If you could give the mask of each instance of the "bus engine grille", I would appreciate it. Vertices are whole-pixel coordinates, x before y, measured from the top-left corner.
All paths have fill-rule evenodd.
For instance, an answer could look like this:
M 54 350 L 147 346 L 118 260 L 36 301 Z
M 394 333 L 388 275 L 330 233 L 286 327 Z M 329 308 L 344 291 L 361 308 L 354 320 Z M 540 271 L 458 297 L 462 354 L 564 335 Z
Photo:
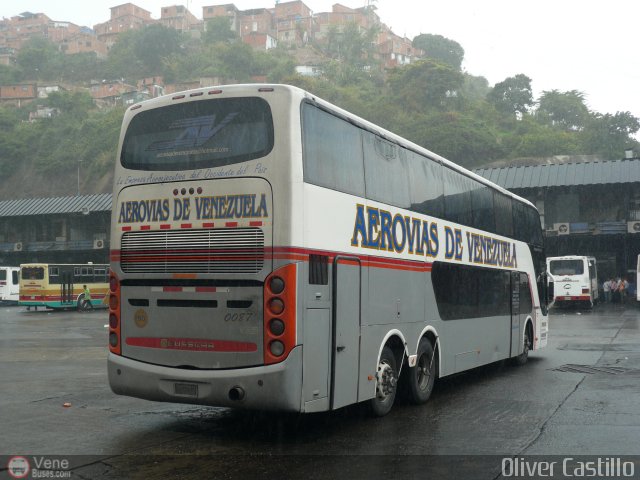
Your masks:
M 264 232 L 259 228 L 230 228 L 226 229 L 151 231 L 127 232 L 123 234 L 121 245 L 121 267 L 124 272 L 131 273 L 258 273 L 264 266 Z

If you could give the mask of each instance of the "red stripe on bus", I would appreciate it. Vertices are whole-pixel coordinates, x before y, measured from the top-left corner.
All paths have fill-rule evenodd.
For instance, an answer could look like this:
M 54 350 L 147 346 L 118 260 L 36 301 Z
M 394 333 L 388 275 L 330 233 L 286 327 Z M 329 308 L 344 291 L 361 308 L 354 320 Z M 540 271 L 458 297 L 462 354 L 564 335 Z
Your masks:
M 214 223 L 210 222 L 206 223 L 203 223 L 203 228 L 214 228 Z
M 139 228 L 142 230 L 150 230 L 151 226 L 149 225 L 143 225 Z
M 165 286 L 164 288 L 163 286 L 163 292 L 183 292 L 182 287 Z
M 252 227 L 259 227 L 263 225 L 263 222 L 261 221 L 251 221 L 249 225 Z
M 188 229 L 192 228 L 192 224 L 190 223 L 183 223 L 185 224 L 181 224 L 181 228 L 184 229 Z
M 122 229 L 122 231 L 131 231 L 132 227 L 130 226 L 123 226 Z
M 177 338 L 170 337 L 168 338 L 143 337 L 127 337 L 126 344 L 130 346 L 171 350 L 203 351 L 214 352 L 253 352 L 257 351 L 257 345 L 252 342 L 245 342 L 225 340 L 207 339 Z
M 161 224 L 160 227 L 161 230 L 166 230 L 171 229 L 171 225 L 169 224 Z
M 238 222 L 226 222 L 225 225 L 225 227 L 232 228 L 234 228 L 238 226 Z

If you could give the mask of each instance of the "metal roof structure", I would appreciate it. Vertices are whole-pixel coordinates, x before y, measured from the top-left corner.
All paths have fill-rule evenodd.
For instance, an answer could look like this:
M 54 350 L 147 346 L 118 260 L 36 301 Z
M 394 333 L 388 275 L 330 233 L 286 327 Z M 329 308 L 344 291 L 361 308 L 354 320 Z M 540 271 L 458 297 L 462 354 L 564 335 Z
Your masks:
M 13 217 L 77 213 L 81 213 L 88 214 L 92 212 L 100 212 L 111 211 L 112 201 L 112 193 L 104 193 L 106 194 L 86 195 L 65 197 L 22 199 L 14 200 L 0 201 L 0 217 Z
M 509 190 L 514 189 L 596 185 L 630 183 L 640 183 L 640 158 L 586 162 L 580 163 L 568 163 L 510 166 L 494 168 L 486 168 L 474 169 L 475 173 Z

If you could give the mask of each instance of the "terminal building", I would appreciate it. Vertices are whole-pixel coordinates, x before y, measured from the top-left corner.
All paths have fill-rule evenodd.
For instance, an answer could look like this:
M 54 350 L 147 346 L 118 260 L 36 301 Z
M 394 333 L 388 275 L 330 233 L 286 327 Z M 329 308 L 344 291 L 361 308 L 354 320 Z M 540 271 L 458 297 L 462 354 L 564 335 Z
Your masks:
M 600 281 L 606 277 L 626 276 L 629 281 L 635 281 L 635 273 L 640 247 L 640 157 L 606 161 L 585 157 L 554 157 L 545 163 L 523 162 L 477 169 L 476 173 L 529 200 L 539 209 L 546 238 L 546 256 L 575 255 L 596 256 Z M 107 194 L 0 201 L 0 265 L 17 265 L 30 262 L 63 263 L 109 263 L 109 237 L 112 196 Z
M 109 263 L 109 236 L 111 212 L 111 194 L 105 194 L 50 198 L 41 198 L 0 201 L 0 264 L 8 266 L 34 262 L 53 263 Z
M 477 169 L 476 173 L 529 200 L 538 208 L 545 233 L 546 256 L 579 255 L 596 256 L 599 281 L 612 276 L 626 276 L 629 282 L 634 282 L 638 256 L 640 252 L 640 158 L 630 156 L 624 159 L 605 161 L 572 157 L 553 158 L 553 163 L 508 165 Z

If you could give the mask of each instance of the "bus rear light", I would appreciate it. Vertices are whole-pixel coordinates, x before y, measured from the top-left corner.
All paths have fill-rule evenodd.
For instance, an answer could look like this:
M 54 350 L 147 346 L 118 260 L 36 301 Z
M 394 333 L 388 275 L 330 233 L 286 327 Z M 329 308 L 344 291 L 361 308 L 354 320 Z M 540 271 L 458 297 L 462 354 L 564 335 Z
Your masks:
M 118 308 L 119 300 L 118 302 L 118 297 L 115 295 L 110 295 L 109 300 L 109 307 L 111 310 L 115 310 Z
M 582 293 L 585 294 L 589 294 L 589 288 L 582 288 Z
M 263 347 L 265 364 L 271 364 L 283 361 L 294 347 L 296 342 L 296 282 L 297 268 L 296 264 L 288 264 L 272 273 L 265 281 L 263 305 L 264 319 L 264 340 Z
M 269 301 L 269 311 L 275 315 L 280 315 L 284 310 L 284 305 L 283 301 L 279 298 L 274 298 Z
M 269 282 L 269 287 L 272 293 L 277 294 L 281 294 L 285 287 L 284 281 L 283 279 L 277 276 L 274 276 Z
M 121 346 L 120 342 L 121 334 L 121 325 L 120 319 L 121 315 L 120 306 L 120 295 L 121 295 L 119 278 L 111 270 L 109 282 L 110 287 L 109 300 L 109 346 L 110 352 L 121 356 Z
M 280 357 L 284 354 L 285 350 L 285 346 L 284 345 L 281 341 L 275 340 L 270 343 L 269 348 L 270 353 L 275 357 Z
M 214 90 L 212 90 L 208 92 L 209 95 L 213 95 L 222 93 L 222 90 L 218 89 Z
M 269 328 L 271 333 L 275 336 L 279 336 L 283 334 L 285 330 L 285 325 L 283 321 L 279 319 L 272 319 L 269 323 Z

